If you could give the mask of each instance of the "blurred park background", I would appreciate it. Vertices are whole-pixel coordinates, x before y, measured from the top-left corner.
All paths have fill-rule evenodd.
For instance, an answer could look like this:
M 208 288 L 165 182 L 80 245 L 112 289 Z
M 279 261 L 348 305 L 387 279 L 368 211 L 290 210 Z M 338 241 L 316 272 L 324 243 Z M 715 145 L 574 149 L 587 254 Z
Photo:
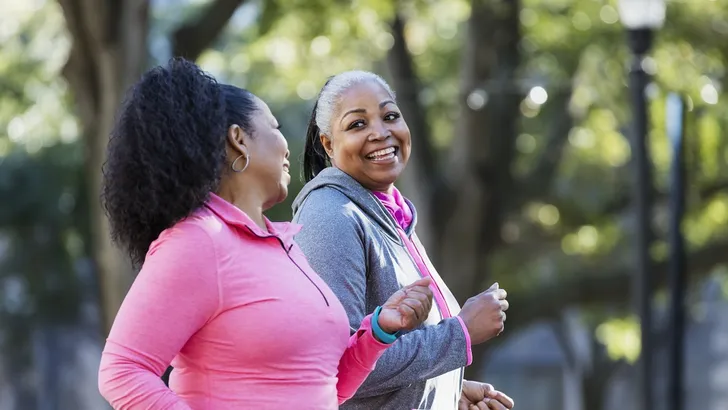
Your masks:
M 639 29 L 630 37 L 617 0 L 0 0 L 0 405 L 0 410 L 108 409 L 97 392 L 96 373 L 105 335 L 134 275 L 125 257 L 109 243 L 108 226 L 98 202 L 100 171 L 109 129 L 124 91 L 145 70 L 178 55 L 193 59 L 223 82 L 248 88 L 269 103 L 282 125 L 292 151 L 292 175 L 297 176 L 306 122 L 318 90 L 328 76 L 349 69 L 374 70 L 393 85 L 413 136 L 414 153 L 400 187 L 421 212 L 418 230 L 439 270 L 460 301 L 496 281 L 508 291 L 511 305 L 504 335 L 477 350 L 467 377 L 492 383 L 515 399 L 518 409 L 602 410 L 619 407 L 634 410 L 670 409 L 669 354 L 676 315 L 670 315 L 669 272 L 677 248 L 671 247 L 671 197 L 675 192 L 672 147 L 668 134 L 670 92 L 682 97 L 685 121 L 675 135 L 684 135 L 684 216 L 681 223 L 687 261 L 685 291 L 684 347 L 686 408 L 728 410 L 728 139 L 727 135 L 728 0 L 667 0 L 664 23 L 653 21 L 654 45 L 641 59 L 632 57 Z M 268 212 L 273 220 L 290 220 L 290 201 L 301 187 L 300 179 L 293 177 L 289 200 Z M 650 382 L 646 388 L 639 363 L 647 356 Z M 642 333 L 650 334 L 649 355 L 640 355 Z M 647 126 L 644 140 L 635 124 Z M 651 320 L 639 321 L 648 306 Z M 641 398 L 651 388 L 653 401 Z

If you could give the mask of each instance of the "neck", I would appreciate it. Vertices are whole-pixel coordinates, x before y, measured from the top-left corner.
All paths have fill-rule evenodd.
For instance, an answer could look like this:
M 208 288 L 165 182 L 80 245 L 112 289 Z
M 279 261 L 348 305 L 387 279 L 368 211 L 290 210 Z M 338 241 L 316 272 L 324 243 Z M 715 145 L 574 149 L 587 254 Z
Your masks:
M 392 195 L 394 190 L 394 184 L 389 184 L 388 186 L 384 187 L 379 187 L 376 189 L 372 189 L 372 191 L 381 192 L 385 194 Z
M 265 202 L 252 192 L 242 192 L 230 183 L 222 180 L 220 186 L 216 194 L 223 199 L 229 202 L 248 215 L 259 227 L 265 231 L 267 231 L 267 226 L 263 214 L 263 203 Z

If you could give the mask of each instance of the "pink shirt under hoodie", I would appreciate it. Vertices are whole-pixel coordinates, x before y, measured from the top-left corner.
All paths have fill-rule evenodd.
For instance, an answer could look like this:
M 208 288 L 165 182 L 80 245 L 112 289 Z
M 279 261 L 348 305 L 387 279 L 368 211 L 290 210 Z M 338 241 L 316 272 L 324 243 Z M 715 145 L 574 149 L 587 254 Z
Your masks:
M 376 361 L 388 346 L 373 339 L 369 315 L 352 337 L 344 307 L 325 283 L 310 267 L 293 239 L 301 226 L 289 223 L 272 223 L 266 220 L 268 232 L 260 229 L 244 212 L 213 194 L 207 204 L 188 218 L 163 232 L 151 246 L 141 270 L 118 312 L 102 356 L 99 375 L 99 390 L 115 409 L 225 410 L 230 409 L 336 409 L 340 403 L 351 397 L 374 367 Z M 174 366 L 169 388 L 159 379 L 170 363 Z
M 410 255 L 413 259 L 421 274 L 429 276 L 432 280 L 431 288 L 433 292 L 435 302 L 443 314 L 444 319 L 454 316 L 439 286 L 444 286 L 440 277 L 432 274 L 420 252 L 418 246 L 405 232 L 409 227 L 412 222 L 413 214 L 405 199 L 396 187 L 392 187 L 392 193 L 387 193 L 376 191 L 372 191 L 372 193 L 392 216 L 399 227 L 398 232 Z M 462 318 L 456 316 L 463 330 L 466 339 L 467 355 L 467 367 L 473 362 L 470 336 L 466 326 Z

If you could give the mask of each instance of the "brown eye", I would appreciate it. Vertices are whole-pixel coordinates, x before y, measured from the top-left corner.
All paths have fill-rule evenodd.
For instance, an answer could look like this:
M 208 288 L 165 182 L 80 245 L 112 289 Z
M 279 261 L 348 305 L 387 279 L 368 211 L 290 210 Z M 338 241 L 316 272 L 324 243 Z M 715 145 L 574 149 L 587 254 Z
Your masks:
M 363 120 L 357 120 L 353 122 L 347 127 L 347 130 L 350 130 L 356 128 L 360 128 L 364 126 L 365 124 Z
M 399 113 L 395 112 L 389 112 L 391 113 L 387 113 L 384 118 L 385 121 L 393 121 L 401 117 L 401 116 Z

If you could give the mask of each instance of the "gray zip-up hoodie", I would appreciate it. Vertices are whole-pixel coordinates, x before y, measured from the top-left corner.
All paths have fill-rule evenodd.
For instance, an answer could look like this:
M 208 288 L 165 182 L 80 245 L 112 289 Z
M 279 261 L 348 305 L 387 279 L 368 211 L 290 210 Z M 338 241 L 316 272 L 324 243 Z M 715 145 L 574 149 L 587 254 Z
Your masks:
M 456 410 L 462 387 L 463 368 L 470 359 L 466 329 L 456 317 L 447 318 L 448 314 L 457 315 L 460 307 L 431 264 L 414 232 L 417 212 L 408 200 L 413 213 L 413 222 L 403 234 L 411 240 L 429 272 L 421 272 L 401 236 L 394 218 L 372 193 L 343 171 L 330 166 L 305 185 L 293 203 L 294 222 L 304 225 L 295 238 L 314 270 L 324 279 L 341 301 L 347 312 L 352 332 L 356 330 L 364 317 L 386 301 L 397 290 L 429 273 L 435 281 L 437 292 L 430 315 L 420 327 L 401 336 L 377 362 L 376 367 L 352 399 L 342 405 L 341 409 L 378 409 L 404 410 L 417 409 Z

